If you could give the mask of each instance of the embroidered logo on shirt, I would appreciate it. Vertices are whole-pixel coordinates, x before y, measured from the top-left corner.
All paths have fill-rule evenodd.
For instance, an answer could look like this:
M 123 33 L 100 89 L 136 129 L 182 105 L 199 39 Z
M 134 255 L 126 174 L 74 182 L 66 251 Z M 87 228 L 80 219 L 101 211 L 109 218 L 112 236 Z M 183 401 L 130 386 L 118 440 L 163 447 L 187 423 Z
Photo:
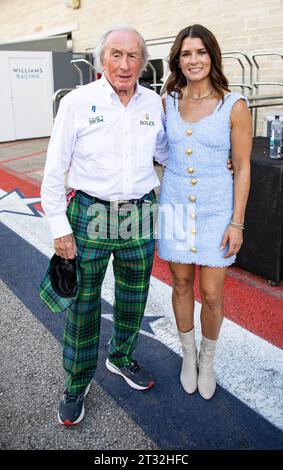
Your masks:
M 92 118 L 89 118 L 89 123 L 90 125 L 95 124 L 102 122 L 104 122 L 104 117 L 102 114 L 101 116 L 97 116 Z
M 140 125 L 142 125 L 155 126 L 155 122 L 150 120 L 149 121 L 149 116 L 146 112 L 145 116 L 145 120 L 140 120 Z
M 96 111 L 96 107 L 94 104 L 91 109 L 92 109 L 92 112 L 95 112 Z

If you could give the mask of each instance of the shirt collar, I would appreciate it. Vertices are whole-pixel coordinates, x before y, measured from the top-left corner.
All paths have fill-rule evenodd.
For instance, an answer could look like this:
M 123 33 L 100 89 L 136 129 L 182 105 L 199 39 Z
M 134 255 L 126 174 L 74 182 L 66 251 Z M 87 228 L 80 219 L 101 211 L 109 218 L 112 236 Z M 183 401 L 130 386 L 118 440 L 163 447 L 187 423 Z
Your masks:
M 99 80 L 101 85 L 105 92 L 108 96 L 110 101 L 111 101 L 112 97 L 117 95 L 115 91 L 109 82 L 106 78 L 104 72 L 103 74 Z M 137 81 L 136 86 L 136 88 L 133 98 L 137 99 L 139 96 L 143 94 L 143 88 Z

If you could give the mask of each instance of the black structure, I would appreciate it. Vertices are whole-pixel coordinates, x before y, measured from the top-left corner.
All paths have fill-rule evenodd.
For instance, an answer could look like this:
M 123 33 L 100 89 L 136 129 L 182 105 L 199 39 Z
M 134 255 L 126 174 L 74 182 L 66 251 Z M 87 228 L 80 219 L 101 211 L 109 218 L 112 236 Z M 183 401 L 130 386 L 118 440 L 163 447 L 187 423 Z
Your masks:
M 283 160 L 273 160 L 269 158 L 269 138 L 261 137 L 256 137 L 254 140 L 251 165 L 251 188 L 246 213 L 245 222 L 244 243 L 237 257 L 235 265 L 255 274 L 259 275 L 267 279 L 276 285 L 283 279 Z
M 92 54 L 90 53 L 57 52 L 52 52 L 53 64 L 53 70 L 54 88 L 54 92 L 62 88 L 74 88 L 80 84 L 79 79 L 79 75 L 77 71 L 71 63 L 71 59 L 87 59 L 92 65 L 93 61 Z M 89 83 L 94 80 L 92 75 L 90 78 L 89 68 L 86 63 L 80 62 L 79 66 L 82 71 L 83 79 L 83 84 Z
M 146 69 L 142 74 L 139 80 L 140 85 L 141 85 L 148 88 L 152 90 L 154 90 L 154 89 L 152 85 L 154 82 L 153 71 L 148 64 Z M 162 79 L 164 75 L 164 67 L 163 60 L 161 59 L 150 59 L 151 64 L 153 65 L 156 71 L 156 83 L 162 83 Z M 161 88 L 161 86 L 157 86 L 156 90 L 159 95 Z

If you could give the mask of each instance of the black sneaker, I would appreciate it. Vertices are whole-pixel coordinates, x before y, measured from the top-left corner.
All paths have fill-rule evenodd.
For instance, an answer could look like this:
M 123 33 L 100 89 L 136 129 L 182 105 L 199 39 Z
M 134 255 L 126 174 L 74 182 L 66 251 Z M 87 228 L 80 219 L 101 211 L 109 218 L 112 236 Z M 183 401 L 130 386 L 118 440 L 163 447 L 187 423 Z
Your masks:
M 61 400 L 59 404 L 58 419 L 59 423 L 66 426 L 69 426 L 77 424 L 83 420 L 85 412 L 84 400 L 90 389 L 90 383 L 86 388 L 86 389 L 81 392 L 77 393 L 70 393 L 65 390 L 63 400 Z
M 155 383 L 151 375 L 144 369 L 135 361 L 133 360 L 129 366 L 117 366 L 112 363 L 107 358 L 106 362 L 106 366 L 109 371 L 115 374 L 122 376 L 128 384 L 133 388 L 137 390 L 145 390 L 151 388 Z

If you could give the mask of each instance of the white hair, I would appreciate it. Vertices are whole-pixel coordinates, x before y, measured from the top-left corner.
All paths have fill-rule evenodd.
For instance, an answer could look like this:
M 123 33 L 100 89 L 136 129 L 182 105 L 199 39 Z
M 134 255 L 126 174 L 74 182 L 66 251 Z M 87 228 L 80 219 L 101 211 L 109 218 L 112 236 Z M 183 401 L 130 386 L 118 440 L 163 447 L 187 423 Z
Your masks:
M 107 39 L 110 33 L 114 31 L 123 31 L 135 33 L 138 36 L 141 48 L 142 57 L 142 61 L 141 72 L 145 70 L 147 66 L 148 60 L 148 52 L 146 44 L 144 39 L 140 33 L 134 28 L 130 26 L 126 25 L 114 25 L 107 29 L 100 37 L 94 52 L 98 67 L 100 68 L 103 62 L 103 58 L 105 50 Z

